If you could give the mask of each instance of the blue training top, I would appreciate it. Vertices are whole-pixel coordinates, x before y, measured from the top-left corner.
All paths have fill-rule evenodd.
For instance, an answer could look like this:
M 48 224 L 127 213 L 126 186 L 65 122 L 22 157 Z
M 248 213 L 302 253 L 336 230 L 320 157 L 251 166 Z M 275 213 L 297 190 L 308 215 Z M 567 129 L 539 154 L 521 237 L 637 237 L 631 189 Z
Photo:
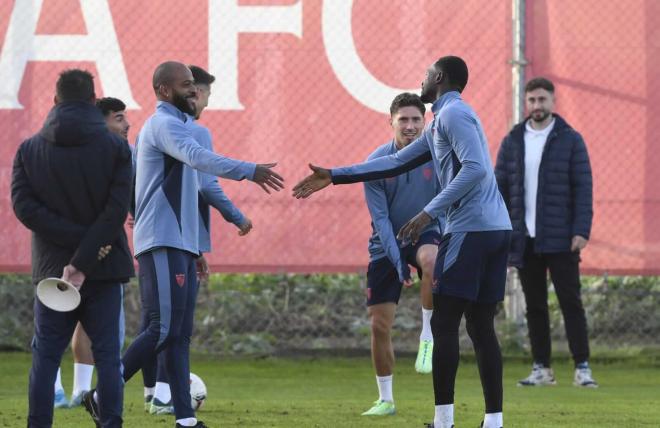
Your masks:
M 135 256 L 159 247 L 169 247 L 199 254 L 198 178 L 195 169 L 210 174 L 236 180 L 253 179 L 256 164 L 232 159 L 220 156 L 202 147 L 193 137 L 190 127 L 185 124 L 189 120 L 184 113 L 168 102 L 159 101 L 154 114 L 147 119 L 139 134 L 136 149 L 136 187 L 135 192 L 136 206 L 134 236 Z
M 197 172 L 199 195 L 198 201 L 199 215 L 199 252 L 211 252 L 210 221 L 210 205 L 218 210 L 226 221 L 235 224 L 238 228 L 245 223 L 246 219 L 241 212 L 226 195 L 222 189 L 216 176 L 201 172 Z M 212 137 L 210 131 L 205 127 L 196 122 L 193 117 L 188 116 L 189 120 L 188 122 L 194 139 L 204 148 L 213 152 Z
M 401 228 L 424 208 L 440 191 L 438 180 L 436 179 L 433 162 L 430 161 L 414 169 L 396 177 L 365 182 L 364 186 L 366 200 L 372 220 L 372 234 L 369 241 L 370 260 L 374 261 L 387 256 L 396 268 L 401 281 L 410 278 L 410 271 L 406 261 L 401 259 L 400 248 L 402 243 L 396 239 L 396 235 Z M 396 153 L 398 149 L 394 140 L 379 147 L 368 157 L 367 161 Z M 441 232 L 439 221 L 434 221 L 425 228 L 424 232 L 433 231 Z
M 333 184 L 344 184 L 395 176 L 412 169 L 433 159 L 436 166 L 436 172 L 442 191 L 425 206 L 424 211 L 433 218 L 439 217 L 442 213 L 447 213 L 443 233 L 503 230 L 511 230 L 511 224 L 507 210 L 497 185 L 485 135 L 479 118 L 472 108 L 463 101 L 458 92 L 453 91 L 444 94 L 433 103 L 432 109 L 434 117 L 432 138 L 427 138 L 426 133 L 397 153 L 352 166 L 331 170 Z

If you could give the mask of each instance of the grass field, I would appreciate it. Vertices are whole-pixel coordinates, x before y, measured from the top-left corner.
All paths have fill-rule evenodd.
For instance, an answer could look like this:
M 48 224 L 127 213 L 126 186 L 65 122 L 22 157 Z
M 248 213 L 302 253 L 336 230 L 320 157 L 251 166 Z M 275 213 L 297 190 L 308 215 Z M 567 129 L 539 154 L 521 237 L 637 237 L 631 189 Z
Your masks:
M 434 413 L 431 376 L 414 373 L 412 358 L 399 358 L 394 379 L 394 394 L 398 413 L 395 417 L 367 418 L 359 416 L 378 396 L 370 362 L 367 358 L 283 359 L 279 358 L 215 360 L 209 357 L 195 357 L 191 369 L 203 378 L 208 387 L 209 397 L 198 417 L 212 427 L 266 426 L 271 427 L 421 427 L 423 422 L 430 422 Z M 556 363 L 554 369 L 559 384 L 555 387 L 525 389 L 514 386 L 516 380 L 527 375 L 529 367 L 526 363 L 507 361 L 505 365 L 505 427 L 660 427 L 660 367 L 646 362 L 594 364 L 594 374 L 602 387 L 596 390 L 579 389 L 572 386 L 572 367 L 567 363 Z M 20 353 L 0 353 L 0 427 L 24 427 L 27 409 L 27 382 L 31 356 Z M 483 411 L 482 395 L 475 363 L 462 361 L 459 370 L 456 394 L 456 428 L 478 427 Z M 173 427 L 174 421 L 172 417 L 146 415 L 143 410 L 141 375 L 126 384 L 124 415 L 125 427 Z M 82 427 L 93 426 L 89 417 L 82 408 L 55 411 L 54 427 Z M 66 391 L 70 394 L 72 368 L 71 358 L 69 354 L 65 358 L 63 378 Z

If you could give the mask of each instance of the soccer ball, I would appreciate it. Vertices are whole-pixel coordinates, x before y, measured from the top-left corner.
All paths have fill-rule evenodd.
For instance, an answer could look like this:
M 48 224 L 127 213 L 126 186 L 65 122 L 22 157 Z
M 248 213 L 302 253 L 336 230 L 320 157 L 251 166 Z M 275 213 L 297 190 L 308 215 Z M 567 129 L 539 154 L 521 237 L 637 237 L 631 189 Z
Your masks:
M 206 398 L 207 394 L 207 390 L 205 385 L 201 378 L 193 373 L 190 373 L 190 385 L 191 405 L 194 411 L 199 410 L 202 406 Z

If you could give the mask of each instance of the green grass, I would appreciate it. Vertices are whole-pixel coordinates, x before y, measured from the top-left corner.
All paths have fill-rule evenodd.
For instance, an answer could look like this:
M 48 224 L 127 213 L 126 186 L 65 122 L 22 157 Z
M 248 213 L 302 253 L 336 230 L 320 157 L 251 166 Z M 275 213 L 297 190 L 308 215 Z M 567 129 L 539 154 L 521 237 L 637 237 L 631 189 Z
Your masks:
M 197 416 L 211 427 L 265 426 L 270 427 L 419 427 L 433 418 L 433 397 L 431 376 L 415 374 L 411 358 L 399 358 L 395 372 L 394 391 L 398 414 L 392 417 L 368 418 L 358 416 L 377 398 L 376 383 L 368 358 L 234 359 L 224 360 L 196 356 L 192 363 L 193 371 L 202 377 L 208 387 L 209 398 Z M 572 386 L 572 367 L 566 363 L 556 363 L 554 369 L 559 384 L 555 387 L 523 389 L 515 386 L 516 380 L 528 374 L 529 364 L 508 360 L 505 364 L 505 426 L 510 427 L 656 427 L 660 425 L 660 367 L 653 363 L 621 362 L 593 365 L 594 375 L 602 387 L 596 390 L 579 389 Z M 30 363 L 30 355 L 19 353 L 0 354 L 0 427 L 25 427 L 27 381 Z M 482 418 L 483 404 L 478 374 L 474 363 L 462 361 L 457 379 L 455 416 L 458 428 L 477 427 Z M 147 416 L 143 410 L 141 375 L 126 384 L 124 414 L 125 427 L 173 427 L 173 417 Z M 68 410 L 56 410 L 54 423 L 55 427 L 80 427 L 93 426 L 83 408 Z M 64 365 L 64 384 L 69 394 L 71 382 L 71 357 L 66 355 Z

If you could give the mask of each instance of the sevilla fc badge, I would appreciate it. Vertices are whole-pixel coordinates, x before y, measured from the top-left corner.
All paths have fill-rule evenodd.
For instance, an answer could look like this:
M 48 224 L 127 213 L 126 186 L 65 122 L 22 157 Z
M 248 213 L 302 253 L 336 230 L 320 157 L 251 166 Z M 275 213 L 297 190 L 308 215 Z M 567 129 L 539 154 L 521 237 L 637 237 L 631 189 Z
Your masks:
M 426 180 L 430 180 L 432 178 L 433 172 L 431 168 L 430 167 L 427 167 L 423 168 L 423 173 L 424 177 Z
M 183 287 L 185 283 L 185 274 L 177 274 L 175 275 L 176 281 L 179 287 Z

